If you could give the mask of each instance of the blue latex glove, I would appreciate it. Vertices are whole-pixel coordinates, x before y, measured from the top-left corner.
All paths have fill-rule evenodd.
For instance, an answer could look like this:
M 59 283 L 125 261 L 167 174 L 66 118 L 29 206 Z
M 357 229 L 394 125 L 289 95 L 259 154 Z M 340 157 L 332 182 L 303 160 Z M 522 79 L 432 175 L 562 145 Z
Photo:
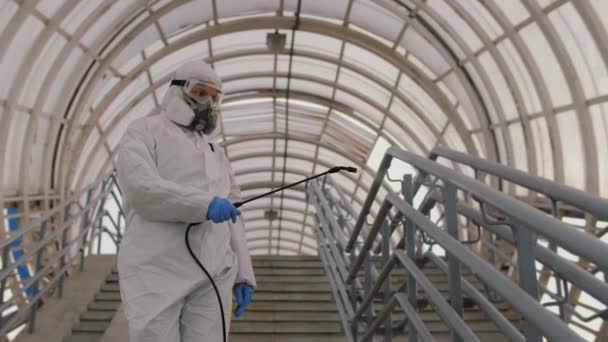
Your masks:
M 251 302 L 254 290 L 249 284 L 245 283 L 236 283 L 233 288 L 238 305 L 234 313 L 236 317 L 240 317 L 244 313 L 248 306 Z
M 219 223 L 227 221 L 231 219 L 233 223 L 236 223 L 237 216 L 241 214 L 239 210 L 234 206 L 232 202 L 225 198 L 214 197 L 209 206 L 207 212 L 207 218 L 211 220 L 215 223 Z

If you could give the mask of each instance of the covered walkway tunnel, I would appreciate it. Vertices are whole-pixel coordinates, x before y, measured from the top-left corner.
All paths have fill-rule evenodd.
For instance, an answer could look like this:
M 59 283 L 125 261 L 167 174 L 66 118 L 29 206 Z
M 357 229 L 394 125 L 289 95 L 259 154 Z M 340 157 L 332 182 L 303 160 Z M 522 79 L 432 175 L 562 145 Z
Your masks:
M 415 331 L 421 341 L 429 334 L 436 340 L 468 341 L 471 332 L 480 340 L 558 340 L 548 332 L 563 331 L 584 341 L 608 341 L 608 104 L 608 2 L 603 0 L 262 0 L 248 1 L 226 0 L 0 0 L 0 251 L 0 341 L 74 341 L 127 340 L 114 257 L 128 231 L 121 190 L 114 175 L 121 138 L 133 121 L 162 113 L 162 102 L 174 71 L 185 62 L 205 59 L 222 78 L 224 97 L 218 127 L 208 139 L 224 148 L 244 198 L 250 198 L 340 165 L 357 167 L 358 173 L 338 173 L 256 200 L 240 208 L 258 283 L 250 311 L 232 322 L 234 341 L 320 341 L 405 340 Z M 511 301 L 522 293 L 527 297 L 520 304 Z

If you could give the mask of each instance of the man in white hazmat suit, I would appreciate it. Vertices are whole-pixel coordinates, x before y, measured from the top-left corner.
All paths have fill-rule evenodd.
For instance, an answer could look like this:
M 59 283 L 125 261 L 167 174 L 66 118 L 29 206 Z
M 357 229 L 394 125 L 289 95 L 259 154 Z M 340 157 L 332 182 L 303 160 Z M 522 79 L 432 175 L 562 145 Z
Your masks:
M 117 168 L 119 183 L 123 192 L 127 218 L 127 230 L 118 254 L 118 265 L 121 294 L 128 323 L 131 342 L 183 342 L 222 341 L 222 327 L 219 303 L 211 284 L 186 249 L 185 233 L 189 223 L 203 222 L 190 231 L 190 243 L 195 254 L 213 278 L 219 290 L 225 310 L 225 319 L 229 324 L 232 293 L 234 289 L 238 305 L 234 315 L 241 315 L 249 303 L 256 284 L 242 221 L 233 203 L 240 201 L 240 190 L 223 149 L 219 146 L 209 143 L 205 135 L 213 131 L 217 123 L 221 102 L 221 82 L 212 68 L 203 61 L 187 62 L 177 70 L 163 101 L 161 114 L 137 120 L 130 125 L 122 139 L 119 149 Z

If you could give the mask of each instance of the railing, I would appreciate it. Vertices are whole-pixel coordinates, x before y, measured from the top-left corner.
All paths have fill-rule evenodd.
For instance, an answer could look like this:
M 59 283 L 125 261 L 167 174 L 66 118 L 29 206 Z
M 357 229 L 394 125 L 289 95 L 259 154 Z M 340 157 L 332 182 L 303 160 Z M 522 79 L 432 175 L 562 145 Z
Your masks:
M 433 339 L 417 311 L 422 298 L 416 298 L 416 288 L 420 287 L 444 323 L 450 328 L 453 341 L 475 341 L 479 339 L 463 319 L 463 294 L 492 320 L 500 332 L 513 341 L 542 341 L 543 336 L 553 341 L 583 341 L 581 337 L 563 321 L 539 302 L 539 285 L 535 263 L 539 261 L 564 281 L 569 282 L 604 305 L 608 305 L 608 286 L 593 273 L 608 271 L 608 245 L 600 240 L 480 182 L 423 157 L 391 147 L 385 155 L 356 223 L 352 225 L 344 218 L 354 212 L 337 188 L 328 183 L 312 183 L 308 189 L 309 198 L 316 209 L 316 232 L 319 243 L 319 253 L 326 269 L 345 335 L 349 341 L 366 341 L 382 331 L 386 342 L 406 324 L 409 341 Z M 600 217 L 608 211 L 607 201 L 574 190 L 575 196 L 567 196 L 569 188 L 546 180 L 520 174 L 502 166 L 494 170 L 487 164 L 474 164 L 476 169 L 508 180 L 557 200 L 566 202 Z M 480 238 L 491 233 L 512 244 L 518 256 L 514 264 L 518 277 L 516 283 L 477 252 L 473 245 L 483 243 L 499 252 L 493 241 Z M 392 193 L 385 197 L 371 227 L 367 227 L 368 215 L 393 159 L 404 161 L 418 170 L 417 178 L 404 174 L 400 194 Z M 421 255 L 448 275 L 449 292 L 447 301 L 422 272 Z M 546 248 L 537 243 L 539 238 L 549 241 L 554 245 L 586 260 L 591 266 L 588 270 L 560 256 L 551 248 Z M 505 302 L 523 318 L 523 329 L 511 323 L 494 305 L 497 300 Z M 477 239 L 461 241 L 459 235 L 464 219 L 477 225 Z M 485 290 L 479 290 L 462 278 L 462 267 L 471 271 L 486 286 Z M 391 278 L 398 268 L 406 269 L 407 279 L 393 290 Z M 413 205 L 413 197 L 424 187 L 428 191 L 418 210 Z M 396 306 L 405 313 L 405 319 L 395 325 L 391 313 Z M 557 294 L 553 294 L 563 309 L 575 315 L 575 310 Z M 444 148 L 435 153 L 463 162 L 462 155 L 450 154 Z M 429 219 L 438 208 L 443 212 L 441 226 Z M 373 302 L 381 294 L 383 309 L 377 314 L 373 307 Z M 432 245 L 442 247 L 448 262 L 433 251 Z M 400 242 L 395 249 L 390 248 L 389 240 L 396 237 Z M 375 261 L 380 258 L 381 270 L 376 270 Z M 605 317 L 605 311 L 599 311 L 595 317 Z M 338 201 L 333 197 L 338 192 Z
M 549 214 L 559 219 L 561 216 L 559 208 L 561 203 L 569 205 L 581 211 L 587 222 L 585 229 L 600 239 L 608 230 L 608 226 L 602 229 L 595 229 L 595 223 L 599 220 L 608 220 L 608 200 L 596 196 L 592 194 L 517 170 L 471 155 L 441 147 L 437 147 L 431 152 L 430 159 L 435 160 L 443 158 L 471 167 L 477 179 L 481 172 L 498 178 L 499 182 L 505 180 L 543 196 L 550 200 Z M 583 322 L 588 322 L 597 318 L 608 318 L 608 309 L 599 310 L 595 308 L 586 307 L 585 310 L 593 312 L 589 315 L 581 314 L 569 303 L 578 295 L 572 296 L 572 293 L 580 294 L 580 290 L 589 293 L 590 288 L 598 296 L 598 283 L 603 285 L 604 296 L 608 296 L 606 292 L 608 279 L 608 274 L 604 273 L 604 283 L 594 276 L 600 269 L 584 261 L 579 263 L 578 267 L 572 267 L 571 262 L 565 263 L 570 267 L 564 267 L 563 259 L 552 257 L 550 263 L 539 260 L 545 267 L 541 271 L 540 283 L 541 293 L 545 293 L 555 301 L 542 304 L 546 306 L 558 306 L 560 317 L 565 320 L 570 320 L 570 314 Z M 480 225 L 484 225 L 489 222 L 470 210 L 459 204 L 460 208 L 465 211 L 460 213 Z M 537 253 L 541 253 L 544 260 L 549 255 L 555 256 L 558 246 L 552 241 L 548 239 L 548 248 L 537 249 Z M 517 268 L 516 263 L 492 249 L 492 245 L 486 240 L 483 244 L 489 248 L 493 258 L 499 257 L 505 263 Z M 512 244 L 514 240 L 509 238 L 504 234 L 498 234 L 486 225 L 485 228 L 495 235 Z M 545 284 L 549 282 L 550 278 L 554 278 L 556 285 L 557 293 L 551 291 Z M 576 272 L 583 266 L 588 272 Z M 578 286 L 569 290 L 570 284 Z M 435 199 L 439 198 L 435 192 Z M 487 236 L 491 239 L 492 235 Z
M 27 323 L 31 332 L 35 332 L 37 312 L 44 305 L 44 299 L 56 293 L 59 298 L 63 297 L 63 287 L 65 279 L 73 269 L 84 270 L 84 259 L 87 254 L 93 254 L 93 242 L 98 241 L 97 253 L 100 253 L 102 237 L 104 233 L 108 234 L 118 249 L 124 218 L 120 198 L 115 192 L 119 190 L 114 174 L 110 174 L 97 183 L 85 188 L 36 219 L 12 232 L 4 239 L 0 241 L 0 248 L 2 252 L 2 269 L 0 273 L 0 310 L 1 316 L 0 337 Z M 12 261 L 9 254 L 14 243 L 27 236 L 37 235 L 38 241 L 29 246 L 22 246 L 25 250 L 25 255 Z M 15 279 L 15 270 L 22 265 L 30 266 L 35 271 L 32 276 L 19 281 Z M 114 201 L 119 212 L 116 219 L 105 209 L 109 198 Z M 11 298 L 5 298 L 8 283 L 12 278 L 14 286 L 10 286 Z M 112 225 L 113 231 L 103 223 L 109 221 Z M 25 293 L 31 288 L 31 293 Z

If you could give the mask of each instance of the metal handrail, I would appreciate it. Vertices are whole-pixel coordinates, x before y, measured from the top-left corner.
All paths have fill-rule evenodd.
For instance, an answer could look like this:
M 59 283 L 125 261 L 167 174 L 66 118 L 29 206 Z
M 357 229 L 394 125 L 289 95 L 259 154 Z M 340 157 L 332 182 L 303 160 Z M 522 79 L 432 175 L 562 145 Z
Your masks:
M 542 331 L 549 338 L 556 341 L 582 341 L 581 337 L 572 331 L 560 320 L 542 306 L 503 274 L 489 265 L 476 254 L 436 226 L 418 211 L 401 200 L 394 194 L 388 194 L 386 201 L 404 213 L 408 220 L 414 221 L 415 226 L 428 234 L 453 257 L 466 266 L 483 281 L 491 287 L 507 301 L 528 321 L 532 323 Z
M 510 341 L 525 341 L 524 337 L 517 328 L 512 325 L 488 299 L 484 296 L 472 285 L 466 280 L 462 278 L 461 285 L 462 283 L 463 292 L 477 304 L 494 322 Z M 428 252 L 424 255 L 442 271 L 446 274 L 448 273 L 448 267 L 446 263 L 433 253 Z
M 47 221 L 57 214 L 59 214 L 69 206 L 77 202 L 80 197 L 90 191 L 98 187 L 100 184 L 92 184 L 72 195 L 60 205 L 51 209 L 43 214 L 42 216 L 33 220 L 16 231 L 10 232 L 7 237 L 0 241 L 0 249 L 4 248 L 32 230 L 39 227 L 42 223 Z M 109 173 L 105 178 L 113 179 L 112 173 Z
M 19 309 L 18 313 L 8 322 L 0 330 L 0 336 L 4 336 L 5 334 L 13 329 L 15 324 L 25 315 L 28 313 L 29 309 L 37 305 L 44 295 L 52 288 L 55 283 L 61 279 L 63 275 L 71 265 L 67 264 L 61 268 L 52 279 L 50 279 L 46 286 L 41 289 L 30 299 L 29 303 Z M 76 241 L 79 241 L 83 235 L 88 234 L 89 230 L 93 229 L 93 225 L 89 225 L 86 229 L 82 230 L 75 239 L 72 240 L 70 244 Z M 40 270 L 34 277 L 41 275 L 45 275 Z M 17 299 L 14 294 L 10 301 L 16 301 Z M 66 247 L 62 252 L 69 250 Z M 33 309 L 36 310 L 37 308 Z
M 549 249 L 537 244 L 535 252 L 537 260 L 582 290 L 586 292 L 604 304 L 608 306 L 608 284 L 595 277 L 590 273 L 582 269 L 576 264 L 561 257 Z M 486 225 L 483 220 L 479 212 L 464 203 L 458 202 L 456 206 L 459 213 L 469 218 L 476 223 L 510 244 L 515 245 L 515 239 L 510 227 L 505 225 L 497 226 Z M 441 193 L 435 192 L 429 197 L 438 202 L 442 203 Z
M 573 187 L 568 186 L 540 177 L 531 175 L 525 172 L 511 168 L 495 162 L 453 150 L 443 147 L 435 147 L 430 154 L 430 159 L 434 160 L 439 157 L 443 157 L 458 163 L 467 165 L 479 171 L 482 171 L 506 180 L 510 182 L 529 189 L 543 194 L 554 200 L 558 200 L 562 202 L 567 203 L 592 214 L 596 219 L 608 219 L 608 200 L 580 190 Z
M 41 249 L 45 247 L 67 229 L 77 222 L 80 217 L 87 214 L 87 212 L 97 206 L 97 201 L 108 194 L 108 189 L 98 195 L 94 200 L 86 206 L 83 209 L 77 216 L 72 217 L 66 221 L 57 229 L 50 234 L 45 236 L 42 240 L 37 242 L 35 246 L 25 255 L 18 260 L 8 265 L 3 265 L 3 268 L 0 272 L 0 279 L 7 277 L 11 273 L 19 266 L 24 264 L 29 258 L 37 254 Z M 41 224 L 45 222 L 44 220 Z
M 444 249 L 449 257 L 447 264 L 430 251 L 424 255 L 447 274 L 450 288 L 450 304 L 440 296 L 431 300 L 443 319 L 452 329 L 453 339 L 475 340 L 466 333 L 467 324 L 462 321 L 462 291 L 482 309 L 511 340 L 540 341 L 542 336 L 558 341 L 581 341 L 581 337 L 570 329 L 568 325 L 540 304 L 536 298 L 538 289 L 535 264 L 537 260 L 549 267 L 557 274 L 605 304 L 608 299 L 608 285 L 573 263 L 562 258 L 553 251 L 537 244 L 537 234 L 558 246 L 589 261 L 600 271 L 608 271 L 608 245 L 595 237 L 573 228 L 565 223 L 478 181 L 421 156 L 391 147 L 385 154 L 348 241 L 338 235 L 334 236 L 330 232 L 343 233 L 328 207 L 324 191 L 316 190 L 309 197 L 317 209 L 319 232 L 327 228 L 328 234 L 323 238 L 335 240 L 321 248 L 342 259 L 331 246 L 339 246 L 344 256 L 350 255 L 350 268 L 346 278 L 340 266 L 329 270 L 335 275 L 332 282 L 343 291 L 350 284 L 352 296 L 361 271 L 365 265 L 365 283 L 361 302 L 350 302 L 356 312 L 350 318 L 352 331 L 356 339 L 358 322 L 365 316 L 367 327 L 363 340 L 370 338 L 384 321 L 385 338 L 392 333 L 390 310 L 386 310 L 387 305 L 397 305 L 396 297 L 387 296 L 390 291 L 390 274 L 396 258 L 408 270 L 409 278 L 401 286 L 399 291 L 407 290 L 409 306 L 416 305 L 416 283 L 428 293 L 431 282 L 423 284 L 425 277 L 415 263 L 415 233 L 419 232 Z M 465 245 L 458 238 L 458 213 L 471 221 L 513 244 L 518 252 L 516 267 L 520 270 L 519 286 Z M 608 201 L 545 180 L 541 182 L 527 175 L 520 180 L 517 172 L 512 174 L 504 170 L 511 170 L 501 166 L 498 177 L 546 194 L 554 201 L 561 201 L 572 204 L 600 218 L 608 211 Z M 444 194 L 445 230 L 440 228 L 412 205 L 413 194 L 428 182 L 429 176 L 441 181 L 441 190 Z M 402 198 L 392 192 L 385 197 L 369 228 L 363 231 L 372 205 L 378 201 L 378 191 L 394 157 L 418 169 L 418 174 L 414 180 L 409 176 L 402 181 Z M 494 291 L 524 318 L 525 337 L 475 288 L 461 278 L 461 265 L 467 267 L 490 289 Z M 398 225 L 386 223 L 389 218 L 397 222 L 404 222 L 404 237 L 391 256 L 387 242 Z M 370 279 L 371 254 L 382 252 L 383 270 Z M 383 285 L 385 310 L 375 317 L 371 303 Z M 476 218 L 463 212 L 464 204 L 471 197 L 480 203 L 481 211 Z M 421 336 L 417 331 L 415 317 L 408 317 L 410 334 Z M 492 219 L 487 207 L 500 212 L 503 220 Z M 435 204 L 424 204 L 420 206 L 430 210 Z M 483 164 L 479 170 L 492 174 Z M 462 191 L 466 196 L 458 200 L 458 191 Z M 429 197 L 437 197 L 431 187 Z M 564 197 L 565 190 L 573 196 Z M 548 183 L 553 190 L 545 191 Z M 375 245 L 381 235 L 381 245 Z M 390 213 L 397 209 L 396 216 Z M 338 284 L 341 278 L 345 284 Z
M 16 328 L 16 324 L 22 323 L 24 317 L 29 313 L 30 332 L 34 332 L 36 314 L 40 300 L 58 285 L 59 289 L 58 294 L 60 298 L 63 294 L 63 281 L 67 271 L 76 264 L 65 261 L 66 257 L 73 249 L 76 242 L 84 245 L 79 249 L 80 257 L 80 268 L 82 272 L 87 237 L 91 231 L 97 228 L 101 220 L 107 213 L 103 207 L 104 202 L 110 194 L 114 195 L 114 185 L 118 189 L 118 184 L 112 172 L 98 182 L 88 186 L 69 197 L 66 201 L 47 212 L 40 218 L 33 221 L 14 232 L 0 242 L 0 247 L 3 251 L 3 267 L 0 271 L 0 280 L 4 286 L 7 278 L 12 276 L 18 266 L 29 264 L 35 256 L 35 273 L 23 281 L 20 288 L 13 291 L 11 297 L 5 301 L 3 296 L 0 302 L 0 313 L 14 306 L 21 295 L 29 288 L 34 288 L 27 304 L 21 307 L 0 329 L 0 337 Z M 13 242 L 36 229 L 40 231 L 40 240 L 19 259 L 9 264 L 6 252 L 10 249 Z M 43 264 L 41 258 L 44 248 L 61 238 L 61 247 L 51 258 Z M 76 236 L 67 242 L 67 233 L 70 227 L 81 222 L 82 227 Z M 62 223 L 56 226 L 54 230 L 47 233 L 47 226 L 51 220 L 57 220 L 56 215 L 63 213 Z M 50 279 L 46 280 L 43 286 L 39 288 L 41 281 L 52 269 L 57 271 Z M 74 216 L 69 213 L 76 204 L 81 209 Z M 80 204 L 81 196 L 87 193 L 87 201 L 85 205 Z M 123 211 L 119 201 L 115 198 L 121 215 Z M 94 197 L 90 196 L 99 188 L 99 192 Z M 100 238 L 103 231 L 99 231 L 98 238 Z M 91 238 L 95 238 L 95 234 L 91 234 Z M 116 223 L 112 218 L 112 225 Z
M 378 179 L 385 174 L 392 159 L 396 158 L 414 166 L 422 172 L 436 176 L 449 182 L 459 188 L 472 194 L 484 202 L 501 211 L 522 227 L 541 235 L 547 239 L 556 243 L 566 250 L 583 257 L 590 261 L 606 272 L 608 268 L 608 245 L 601 241 L 582 232 L 575 230 L 570 226 L 555 218 L 547 215 L 518 201 L 499 191 L 495 190 L 480 182 L 418 155 L 392 147 L 387 150 L 382 162 L 378 175 L 373 185 L 377 184 Z M 351 251 L 353 244 L 361 230 L 362 222 L 369 212 L 373 198 L 377 193 L 377 187 L 371 186 L 376 191 L 370 191 L 358 221 L 354 228 L 354 232 L 347 245 L 346 252 Z

